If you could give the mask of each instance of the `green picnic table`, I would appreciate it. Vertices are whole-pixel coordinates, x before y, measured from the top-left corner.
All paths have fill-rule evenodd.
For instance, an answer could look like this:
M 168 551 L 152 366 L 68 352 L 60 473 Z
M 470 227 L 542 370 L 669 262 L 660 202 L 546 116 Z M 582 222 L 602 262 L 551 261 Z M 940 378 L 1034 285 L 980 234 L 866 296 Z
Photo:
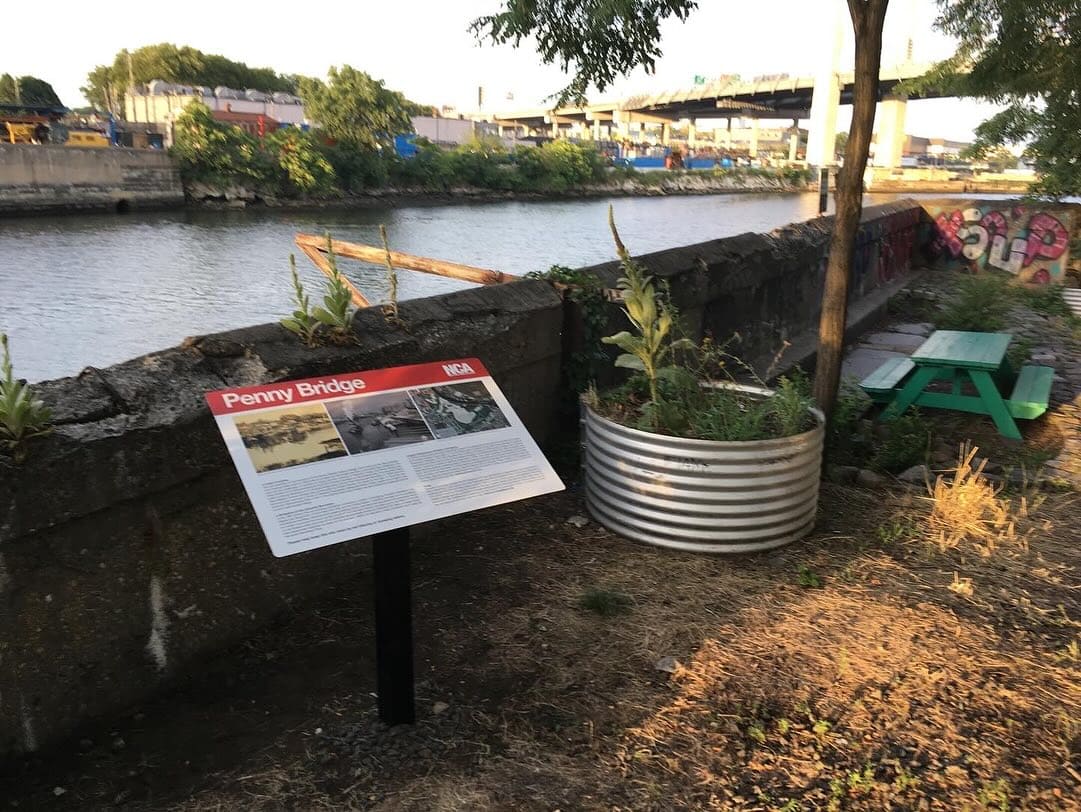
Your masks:
M 990 416 L 1002 436 L 1017 440 L 1022 439 L 1014 418 L 1033 419 L 1047 410 L 1054 372 L 1053 368 L 1027 365 L 1015 376 L 1005 355 L 1012 336 L 1005 333 L 988 333 L 941 330 L 934 333 L 908 358 L 901 357 L 889 360 L 859 384 L 875 401 L 888 404 L 881 417 L 886 420 L 899 416 L 912 405 L 948 409 Z M 927 389 L 935 380 L 949 383 L 949 391 L 936 391 Z M 970 383 L 976 394 L 966 393 L 965 383 Z

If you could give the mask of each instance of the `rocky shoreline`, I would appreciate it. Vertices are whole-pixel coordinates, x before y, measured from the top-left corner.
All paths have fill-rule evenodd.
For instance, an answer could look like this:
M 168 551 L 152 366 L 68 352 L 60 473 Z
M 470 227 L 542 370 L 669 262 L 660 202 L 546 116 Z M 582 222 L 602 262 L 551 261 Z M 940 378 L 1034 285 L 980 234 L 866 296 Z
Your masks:
M 626 179 L 618 182 L 589 184 L 559 192 L 544 193 L 495 190 L 464 186 L 448 187 L 441 192 L 422 188 L 376 188 L 361 193 L 317 198 L 279 198 L 256 189 L 238 185 L 222 186 L 198 182 L 185 186 L 186 205 L 202 208 L 245 208 L 251 206 L 262 206 L 278 208 L 317 208 L 486 202 L 575 199 L 620 196 L 652 196 L 757 193 L 797 193 L 807 191 L 809 187 L 802 183 L 790 183 L 782 178 L 737 175 L 714 177 L 681 173 L 666 173 L 660 182 L 644 182 L 640 179 Z

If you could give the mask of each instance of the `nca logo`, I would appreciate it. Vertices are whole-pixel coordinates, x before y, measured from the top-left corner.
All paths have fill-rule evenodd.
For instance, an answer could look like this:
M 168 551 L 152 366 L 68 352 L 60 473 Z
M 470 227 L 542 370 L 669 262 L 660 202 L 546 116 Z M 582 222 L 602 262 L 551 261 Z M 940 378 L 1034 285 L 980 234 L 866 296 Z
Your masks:
M 473 369 L 468 363 L 452 363 L 443 365 L 444 372 L 449 376 L 458 376 L 475 374 Z

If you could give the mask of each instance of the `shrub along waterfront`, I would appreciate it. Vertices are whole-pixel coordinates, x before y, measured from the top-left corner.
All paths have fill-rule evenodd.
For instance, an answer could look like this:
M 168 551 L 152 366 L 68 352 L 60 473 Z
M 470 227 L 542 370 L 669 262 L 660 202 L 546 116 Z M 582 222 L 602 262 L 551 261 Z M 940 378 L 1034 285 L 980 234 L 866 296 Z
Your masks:
M 416 155 L 405 160 L 387 146 L 371 149 L 345 142 L 331 143 L 319 134 L 292 129 L 279 130 L 260 139 L 230 125 L 216 121 L 205 106 L 192 103 L 176 123 L 176 139 L 171 153 L 178 159 L 184 184 L 241 185 L 265 196 L 280 198 L 328 198 L 380 189 L 406 189 L 440 194 L 462 186 L 498 192 L 556 194 L 591 185 L 622 182 L 630 178 L 645 186 L 660 185 L 670 173 L 640 173 L 631 168 L 613 167 L 590 145 L 557 140 L 538 146 L 520 146 L 510 151 L 498 139 L 481 138 L 454 148 L 444 148 L 418 138 Z M 806 182 L 806 173 L 801 170 L 716 169 L 684 173 L 706 177 L 768 176 L 798 187 Z

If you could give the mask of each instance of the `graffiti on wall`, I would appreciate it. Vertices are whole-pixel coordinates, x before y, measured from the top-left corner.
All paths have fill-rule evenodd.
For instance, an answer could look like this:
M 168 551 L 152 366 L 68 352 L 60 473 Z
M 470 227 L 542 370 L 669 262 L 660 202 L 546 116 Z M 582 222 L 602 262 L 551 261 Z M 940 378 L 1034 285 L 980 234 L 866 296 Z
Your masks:
M 866 291 L 897 278 L 910 270 L 917 237 L 919 218 L 919 209 L 912 209 L 888 215 L 861 225 L 857 235 L 853 257 L 851 290 L 854 296 L 862 296 Z
M 990 267 L 1010 272 L 1026 282 L 1043 283 L 1061 280 L 1069 260 L 1070 214 L 1065 210 L 1052 213 L 1028 206 L 1016 205 L 1004 207 L 1000 204 L 982 203 L 974 207 L 929 209 L 936 229 L 930 246 L 935 255 L 965 262 L 980 270 Z

